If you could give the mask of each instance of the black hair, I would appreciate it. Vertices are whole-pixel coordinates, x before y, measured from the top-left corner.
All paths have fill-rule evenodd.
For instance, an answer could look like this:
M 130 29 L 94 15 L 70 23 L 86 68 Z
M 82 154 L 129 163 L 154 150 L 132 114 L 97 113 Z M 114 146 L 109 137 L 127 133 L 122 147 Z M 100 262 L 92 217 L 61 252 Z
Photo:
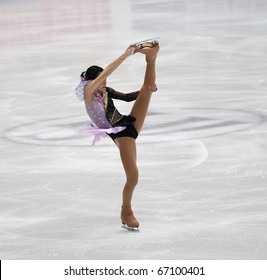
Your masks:
M 99 74 L 103 71 L 103 68 L 99 67 L 100 66 L 92 65 L 94 66 L 90 66 L 85 72 L 82 72 L 81 77 L 82 77 L 86 80 L 93 80 L 97 78 Z

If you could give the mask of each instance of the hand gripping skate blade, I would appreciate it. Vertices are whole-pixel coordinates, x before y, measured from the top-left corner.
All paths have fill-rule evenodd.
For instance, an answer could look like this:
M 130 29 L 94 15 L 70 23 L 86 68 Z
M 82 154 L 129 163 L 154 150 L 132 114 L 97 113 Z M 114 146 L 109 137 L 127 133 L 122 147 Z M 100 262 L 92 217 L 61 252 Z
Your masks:
M 127 230 L 135 232 L 139 232 L 139 228 L 135 227 L 130 227 L 125 224 L 122 224 L 122 228 L 126 229 Z

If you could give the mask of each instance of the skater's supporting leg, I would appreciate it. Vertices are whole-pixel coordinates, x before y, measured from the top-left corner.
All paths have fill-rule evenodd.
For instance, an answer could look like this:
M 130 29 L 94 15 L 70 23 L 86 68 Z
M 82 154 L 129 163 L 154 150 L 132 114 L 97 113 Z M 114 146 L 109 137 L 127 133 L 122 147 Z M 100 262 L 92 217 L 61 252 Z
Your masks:
M 118 147 L 120 151 L 120 155 L 123 166 L 125 171 L 126 177 L 126 183 L 123 190 L 122 203 L 123 206 L 131 206 L 132 195 L 135 187 L 137 185 L 138 179 L 138 170 L 136 162 L 136 146 L 135 139 L 128 137 L 121 137 L 123 138 L 118 138 L 115 140 Z
M 135 139 L 128 137 L 122 137 L 115 140 L 118 147 L 120 151 L 121 160 L 125 171 L 126 177 L 126 182 L 123 190 L 122 197 L 122 204 L 121 215 L 122 223 L 127 225 L 129 227 L 138 227 L 139 225 L 138 221 L 134 217 L 131 207 L 132 197 L 135 187 L 138 181 L 138 170 L 136 162 L 136 146 Z

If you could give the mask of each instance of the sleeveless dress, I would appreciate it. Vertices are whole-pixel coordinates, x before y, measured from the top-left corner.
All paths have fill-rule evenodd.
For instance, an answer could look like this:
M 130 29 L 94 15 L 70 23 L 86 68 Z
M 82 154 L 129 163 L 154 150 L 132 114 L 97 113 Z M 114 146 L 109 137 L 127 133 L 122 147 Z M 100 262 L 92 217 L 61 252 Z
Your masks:
M 88 106 L 85 102 L 86 111 L 92 122 L 91 125 L 86 126 L 82 131 L 83 134 L 92 135 L 94 136 L 93 145 L 101 139 L 109 135 L 113 140 L 118 137 L 128 136 L 126 132 L 133 129 L 133 124 L 136 119 L 128 114 L 128 116 L 120 114 L 120 113 L 114 105 L 112 98 L 127 101 L 132 101 L 136 99 L 140 91 L 136 91 L 131 93 L 125 94 L 118 92 L 111 88 L 107 87 L 102 97 L 96 90 L 93 94 L 93 99 L 92 103 Z M 84 80 L 82 79 L 79 85 L 75 88 L 75 92 L 80 101 L 85 101 L 84 94 L 84 90 L 85 86 L 91 82 L 91 80 Z M 130 135 L 130 137 L 137 138 L 138 134 L 134 132 L 134 136 Z M 126 129 L 126 131 L 122 134 L 119 133 Z

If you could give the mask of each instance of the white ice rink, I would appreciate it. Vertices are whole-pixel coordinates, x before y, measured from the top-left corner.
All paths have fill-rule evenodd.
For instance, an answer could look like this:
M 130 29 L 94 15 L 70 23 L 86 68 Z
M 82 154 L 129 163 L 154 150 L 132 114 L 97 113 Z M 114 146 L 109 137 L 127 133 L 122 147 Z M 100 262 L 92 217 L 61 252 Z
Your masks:
M 0 99 L 1 129 L 0 146 L 1 152 L 0 173 L 0 259 L 197 259 L 267 259 L 267 70 L 267 0 L 261 0 L 42 0 L 0 0 L 0 7 Z M 134 233 L 121 229 L 120 219 L 121 193 L 124 182 L 124 175 L 117 148 L 108 137 L 95 146 L 91 146 L 92 138 L 80 135 L 80 129 L 89 122 L 83 105 L 74 94 L 74 88 L 79 82 L 79 74 L 93 64 L 105 66 L 119 55 L 130 43 L 157 36 L 161 45 L 157 66 L 157 82 L 159 90 L 154 95 L 146 122 L 138 141 L 138 162 L 140 170 L 140 180 L 135 192 L 133 206 L 140 225 L 140 233 Z M 136 90 L 141 86 L 145 67 L 144 56 L 137 54 L 128 59 L 108 80 L 108 85 L 124 92 Z M 121 113 L 129 114 L 131 103 L 115 102 Z

